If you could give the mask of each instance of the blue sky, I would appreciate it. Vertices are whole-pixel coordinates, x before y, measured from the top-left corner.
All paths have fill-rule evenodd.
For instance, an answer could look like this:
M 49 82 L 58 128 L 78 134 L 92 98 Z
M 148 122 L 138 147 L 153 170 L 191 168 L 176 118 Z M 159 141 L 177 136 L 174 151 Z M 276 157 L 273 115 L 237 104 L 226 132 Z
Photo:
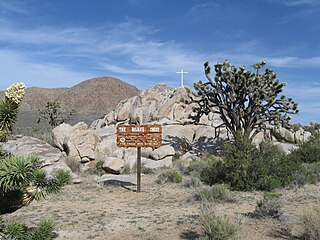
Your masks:
M 189 72 L 185 77 L 185 84 L 191 86 L 198 80 L 205 80 L 203 72 L 203 63 L 208 60 L 213 64 L 228 59 L 232 64 L 250 67 L 254 63 L 265 59 L 268 66 L 278 73 L 280 81 L 286 81 L 285 94 L 291 97 L 299 103 L 300 114 L 293 117 L 293 122 L 300 122 L 306 124 L 313 120 L 320 123 L 320 0 L 202 0 L 54 0 L 0 0 L 0 89 L 4 89 L 13 83 L 23 81 L 29 86 L 46 87 L 69 87 L 89 78 L 100 76 L 113 76 L 143 89 L 159 83 L 165 83 L 176 88 L 180 83 L 180 77 L 176 72 L 182 69 Z

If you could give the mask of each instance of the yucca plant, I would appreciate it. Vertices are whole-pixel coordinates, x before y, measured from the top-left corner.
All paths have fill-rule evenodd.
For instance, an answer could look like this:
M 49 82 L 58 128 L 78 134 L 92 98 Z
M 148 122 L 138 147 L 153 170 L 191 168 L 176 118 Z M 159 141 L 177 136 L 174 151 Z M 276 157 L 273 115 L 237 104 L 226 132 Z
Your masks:
M 25 92 L 26 86 L 22 83 L 15 83 L 8 88 L 5 93 L 5 100 L 0 102 L 0 141 L 5 142 L 3 141 L 7 141 L 10 138 L 13 126 L 17 120 L 18 108 L 25 94 Z
M 48 178 L 46 173 L 44 170 L 39 168 L 38 158 L 33 156 L 27 157 L 9 156 L 0 161 L 0 213 L 11 212 L 25 205 L 27 205 L 34 200 L 43 200 L 48 193 L 58 193 L 62 186 L 68 183 L 70 179 L 70 172 L 62 170 L 54 177 Z
M 53 238 L 53 236 L 54 224 L 52 220 L 48 219 L 47 219 L 40 222 L 35 229 L 32 230 L 29 235 L 28 240 L 49 240 Z
M 53 237 L 54 224 L 52 220 L 48 219 L 42 220 L 37 226 L 33 228 L 29 228 L 23 224 L 20 223 L 16 221 L 9 222 L 5 222 L 1 214 L 0 217 L 0 239 L 13 240 L 51 240 Z
M 11 131 L 13 126 L 17 119 L 18 107 L 18 105 L 7 101 L 1 101 L 0 104 L 0 129 L 7 129 Z
M 9 223 L 8 223 L 5 228 L 4 231 L 5 236 L 10 237 L 13 239 L 18 240 L 25 240 L 27 236 L 27 231 L 26 227 L 22 224 L 18 222 L 14 221 Z

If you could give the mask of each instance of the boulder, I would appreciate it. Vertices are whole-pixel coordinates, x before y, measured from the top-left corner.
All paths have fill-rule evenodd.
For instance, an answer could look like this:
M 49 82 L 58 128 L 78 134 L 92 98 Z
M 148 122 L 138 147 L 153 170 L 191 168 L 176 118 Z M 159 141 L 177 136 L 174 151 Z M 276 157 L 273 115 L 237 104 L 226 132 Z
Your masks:
M 146 158 L 142 158 L 142 165 L 147 168 L 155 169 L 164 168 L 168 168 L 172 167 L 172 156 L 159 160 L 156 161 L 151 159 Z
M 61 151 L 65 151 L 65 144 L 68 142 L 71 131 L 71 125 L 63 123 L 63 124 L 60 125 L 56 127 L 52 130 L 52 134 L 54 146 L 58 147 Z
M 17 137 L 14 139 L 4 143 L 1 143 L 2 148 L 6 151 L 14 155 L 20 156 L 24 156 L 35 155 L 39 157 L 39 161 L 42 162 L 42 166 L 44 166 L 49 165 L 64 159 L 63 155 L 60 150 L 54 147 L 53 147 L 44 141 L 32 137 L 24 136 L 22 137 Z
M 173 156 L 175 153 L 175 151 L 173 147 L 169 145 L 164 145 L 154 150 L 149 154 L 151 158 L 155 160 L 159 160 L 164 158 L 168 156 Z
M 107 174 L 103 174 L 98 181 L 98 183 L 105 185 L 120 185 L 129 186 L 136 185 L 134 182 L 133 176 L 129 175 L 119 175 Z
M 125 162 L 123 159 L 112 157 L 106 157 L 104 160 L 103 165 L 103 169 L 107 172 L 105 173 L 120 174 L 124 170 Z
M 70 135 L 70 140 L 69 140 L 75 147 L 80 157 L 82 158 L 86 157 L 90 159 L 94 159 L 95 157 L 95 153 L 94 155 L 96 145 L 101 141 L 100 136 L 96 134 L 93 130 L 89 130 L 87 125 L 84 123 L 80 122 L 72 127 Z
M 273 142 L 274 145 L 278 146 L 278 147 L 281 151 L 287 155 L 288 154 L 292 151 L 300 147 L 297 146 L 297 145 L 289 143 Z

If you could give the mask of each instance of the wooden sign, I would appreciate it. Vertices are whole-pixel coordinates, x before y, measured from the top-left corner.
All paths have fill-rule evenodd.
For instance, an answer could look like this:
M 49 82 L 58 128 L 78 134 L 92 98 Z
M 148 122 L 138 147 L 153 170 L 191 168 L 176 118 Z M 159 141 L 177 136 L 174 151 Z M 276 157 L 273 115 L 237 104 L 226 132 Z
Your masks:
M 162 126 L 160 125 L 119 125 L 117 128 L 117 146 L 120 147 L 149 147 L 156 148 L 161 146 L 162 142 Z

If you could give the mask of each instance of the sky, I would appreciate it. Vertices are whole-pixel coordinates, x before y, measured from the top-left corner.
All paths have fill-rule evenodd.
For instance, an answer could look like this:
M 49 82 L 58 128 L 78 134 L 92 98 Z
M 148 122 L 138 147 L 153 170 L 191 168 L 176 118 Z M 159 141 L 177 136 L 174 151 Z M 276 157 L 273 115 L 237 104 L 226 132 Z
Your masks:
M 0 0 L 0 89 L 4 90 L 14 82 L 24 82 L 29 87 L 70 87 L 84 80 L 101 76 L 110 76 L 118 78 L 141 89 L 147 88 L 163 82 L 173 87 L 180 86 L 180 75 L 175 73 L 183 69 L 189 73 L 184 75 L 186 85 L 191 86 L 199 80 L 205 80 L 203 63 L 208 60 L 212 65 L 227 59 L 234 65 L 245 66 L 250 70 L 253 64 L 262 60 L 267 61 L 267 67 L 273 69 L 278 75 L 280 81 L 289 83 L 284 89 L 284 94 L 298 102 L 300 114 L 293 116 L 293 122 L 307 124 L 311 121 L 320 122 L 320 0 L 152 0 L 4 0 Z

